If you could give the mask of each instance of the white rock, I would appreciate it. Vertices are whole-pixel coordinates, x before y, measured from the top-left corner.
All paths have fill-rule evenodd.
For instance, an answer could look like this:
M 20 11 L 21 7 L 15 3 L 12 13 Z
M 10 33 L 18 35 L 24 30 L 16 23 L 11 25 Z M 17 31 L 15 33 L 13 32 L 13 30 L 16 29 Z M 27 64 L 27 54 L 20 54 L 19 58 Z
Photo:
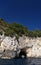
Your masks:
M 19 37 L 18 41 L 14 38 L 16 37 L 10 38 L 12 37 L 8 37 L 6 36 L 3 40 L 1 44 L 1 47 L 3 51 L 4 49 L 7 50 L 13 50 L 14 48 L 14 51 L 20 50 L 21 48 L 28 47 L 30 48 L 27 48 L 26 53 L 27 51 L 27 56 L 30 57 L 41 57 L 41 37 L 39 38 L 40 37 L 34 38 L 30 38 L 25 36 Z M 19 45 L 18 43 L 19 40 Z M 3 35 L 3 37 L 4 37 L 4 36 Z
M 10 49 L 8 50 L 16 49 L 16 48 L 18 44 L 17 40 L 14 39 L 16 38 L 6 37 L 5 38 L 2 42 L 1 45 L 2 48 L 7 50 Z

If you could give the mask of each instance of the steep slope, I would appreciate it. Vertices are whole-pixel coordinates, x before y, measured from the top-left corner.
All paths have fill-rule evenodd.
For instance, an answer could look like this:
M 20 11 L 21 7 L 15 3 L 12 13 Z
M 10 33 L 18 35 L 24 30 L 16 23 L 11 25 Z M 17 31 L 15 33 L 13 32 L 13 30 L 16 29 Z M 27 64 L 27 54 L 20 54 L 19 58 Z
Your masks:
M 5 19 L 0 19 L 0 31 L 3 30 L 7 29 L 9 27 L 8 23 L 3 20 Z
M 27 34 L 27 28 L 23 26 L 22 25 L 17 23 L 13 23 L 11 24 L 6 22 L 2 19 L 0 19 L 0 32 L 3 32 L 4 30 L 5 34 L 5 35 L 10 36 L 16 35 L 17 34 L 18 35 Z
M 41 37 L 41 30 L 35 29 L 37 30 L 31 31 L 26 27 L 22 25 L 15 22 L 16 23 L 11 23 L 11 24 L 4 21 L 5 20 L 1 18 L 0 21 L 0 32 L 1 34 L 4 30 L 6 36 L 12 36 L 16 35 L 18 37 L 24 35 L 30 37 Z

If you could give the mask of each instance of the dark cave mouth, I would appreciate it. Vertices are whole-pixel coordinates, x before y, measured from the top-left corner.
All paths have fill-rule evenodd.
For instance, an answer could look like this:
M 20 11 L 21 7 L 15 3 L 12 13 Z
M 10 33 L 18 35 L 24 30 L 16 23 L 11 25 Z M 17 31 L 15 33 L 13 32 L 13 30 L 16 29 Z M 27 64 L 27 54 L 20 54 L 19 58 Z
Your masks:
M 26 52 L 21 50 L 19 54 L 19 58 L 26 58 Z

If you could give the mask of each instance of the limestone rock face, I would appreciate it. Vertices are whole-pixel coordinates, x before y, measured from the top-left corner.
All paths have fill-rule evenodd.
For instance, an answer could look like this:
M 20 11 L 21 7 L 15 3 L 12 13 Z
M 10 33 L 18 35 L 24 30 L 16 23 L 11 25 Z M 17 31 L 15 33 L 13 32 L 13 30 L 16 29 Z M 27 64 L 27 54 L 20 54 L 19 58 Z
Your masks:
M 16 56 L 16 52 L 19 52 L 18 45 L 18 43 L 15 37 L 11 38 L 13 37 L 7 37 L 7 36 L 2 40 L 0 48 L 0 58 L 4 58 L 5 60 L 5 58 L 9 59 L 10 58 L 14 58 Z
M 22 48 L 28 48 L 25 50 L 27 54 L 26 53 L 27 57 L 41 57 L 41 37 L 33 38 L 25 36 L 19 37 L 18 42 L 17 40 L 14 36 L 13 38 L 8 36 L 4 37 L 4 36 L 0 38 L 2 38 L 1 42 L 2 40 L 0 47 L 0 56 L 3 57 L 9 57 L 7 56 L 12 57 L 13 56 L 14 57 L 17 51 L 17 56 Z M 5 49 L 5 53 L 4 51 Z M 9 51 L 8 52 L 8 50 L 9 50 Z
M 1 46 L 3 49 L 8 50 L 13 50 L 14 49 L 15 51 L 18 45 L 17 39 L 16 41 L 14 36 L 13 38 L 10 37 L 4 37 L 6 38 L 2 41 Z
M 41 38 L 37 38 L 35 39 L 30 40 L 29 39 L 30 43 L 28 41 L 29 44 L 32 43 L 31 45 L 32 45 L 31 49 L 30 47 L 26 50 L 27 52 L 27 56 L 32 57 L 41 57 Z
M 24 36 L 23 36 L 19 38 L 19 43 L 22 48 L 25 47 L 27 47 L 26 51 L 27 53 L 27 57 L 41 57 L 41 37 L 39 38 L 40 37 L 35 38 L 31 38 Z

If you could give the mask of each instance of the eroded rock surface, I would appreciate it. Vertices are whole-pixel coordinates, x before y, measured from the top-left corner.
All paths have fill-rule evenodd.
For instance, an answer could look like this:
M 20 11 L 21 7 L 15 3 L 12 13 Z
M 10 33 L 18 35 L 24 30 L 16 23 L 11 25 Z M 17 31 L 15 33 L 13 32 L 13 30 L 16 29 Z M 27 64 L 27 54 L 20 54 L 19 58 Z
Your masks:
M 11 57 L 13 56 L 13 57 L 17 54 L 15 53 L 19 54 L 19 53 L 22 48 L 26 48 L 26 51 L 25 49 L 27 57 L 41 57 L 41 37 L 33 38 L 22 35 L 24 36 L 20 37 L 19 36 L 18 42 L 15 36 L 13 38 L 8 36 L 9 37 L 5 36 L 7 37 L 3 36 L 3 38 L 1 35 L 0 42 L 1 40 L 0 49 L 0 57 L 6 56 L 9 57 L 7 56 Z M 4 51 L 5 49 L 5 53 Z M 9 53 L 8 51 L 9 49 Z

